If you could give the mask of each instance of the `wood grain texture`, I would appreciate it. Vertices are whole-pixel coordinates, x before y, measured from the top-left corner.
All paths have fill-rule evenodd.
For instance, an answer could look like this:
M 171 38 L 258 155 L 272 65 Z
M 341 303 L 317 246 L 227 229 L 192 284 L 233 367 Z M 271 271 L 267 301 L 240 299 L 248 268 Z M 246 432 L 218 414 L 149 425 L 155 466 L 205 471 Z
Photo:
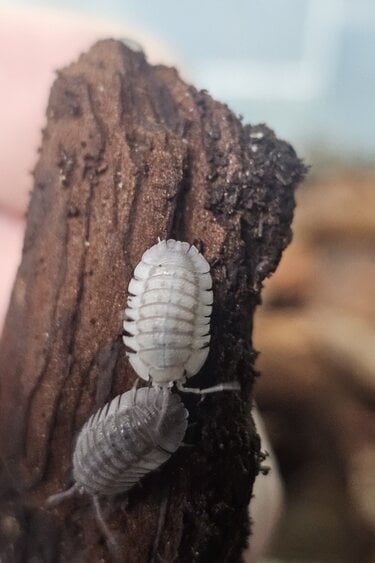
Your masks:
M 3 531 L 0 548 L 2 561 L 110 561 L 109 555 L 93 516 L 89 497 L 70 499 L 53 510 L 45 508 L 46 497 L 71 484 L 71 460 L 76 434 L 96 408 L 130 388 L 136 376 L 129 365 L 121 339 L 121 313 L 126 303 L 126 291 L 133 269 L 144 251 L 160 238 L 171 237 L 197 244 L 211 265 L 214 295 L 211 351 L 202 371 L 188 382 L 201 387 L 237 378 L 244 389 L 241 394 L 225 393 L 205 398 L 183 397 L 195 424 L 189 439 L 195 447 L 179 450 L 162 470 L 152 475 L 130 493 L 127 507 L 117 499 L 103 502 L 106 518 L 123 550 L 123 562 L 150 562 L 154 550 L 164 561 L 239 562 L 249 531 L 247 508 L 259 462 L 259 442 L 249 412 L 255 355 L 251 342 L 253 312 L 260 299 L 261 281 L 274 270 L 290 238 L 295 188 L 306 172 L 291 146 L 277 138 L 266 126 L 244 126 L 227 107 L 213 100 L 208 94 L 185 84 L 174 69 L 148 65 L 142 53 L 133 52 L 116 40 L 98 42 L 75 63 L 59 73 L 51 92 L 39 161 L 36 167 L 23 253 L 4 330 L 0 352 L 0 451 L 2 460 L 0 521 Z M 158 545 L 154 547 L 160 508 L 166 503 L 166 514 Z

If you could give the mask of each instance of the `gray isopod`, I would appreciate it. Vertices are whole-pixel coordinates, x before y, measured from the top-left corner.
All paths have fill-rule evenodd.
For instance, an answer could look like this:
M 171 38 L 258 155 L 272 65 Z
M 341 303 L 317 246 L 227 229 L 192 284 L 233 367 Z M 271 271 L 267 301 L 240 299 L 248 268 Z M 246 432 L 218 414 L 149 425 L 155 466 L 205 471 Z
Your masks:
M 85 423 L 78 436 L 73 456 L 73 469 L 74 485 L 66 491 L 50 496 L 46 503 L 51 507 L 64 499 L 78 493 L 91 495 L 94 505 L 97 522 L 105 537 L 113 557 L 117 560 L 118 546 L 102 515 L 98 497 L 103 496 L 111 496 L 128 491 L 146 475 L 160 467 L 181 445 L 187 426 L 188 413 L 178 395 L 165 388 L 152 387 L 130 390 L 116 397 L 102 408 Z
M 78 436 L 73 456 L 73 475 L 75 483 L 72 489 L 49 498 L 49 505 L 59 501 L 62 495 L 71 494 L 76 491 L 94 496 L 101 495 L 110 496 L 128 491 L 143 477 L 166 462 L 181 444 L 187 427 L 188 413 L 178 395 L 172 393 L 167 389 L 153 387 L 130 390 L 116 397 L 102 408 L 85 423 Z
M 186 430 L 188 413 L 184 407 L 179 396 L 168 391 L 156 388 L 140 388 L 142 389 L 127 392 L 117 397 L 91 417 L 83 427 L 78 437 L 73 457 L 73 476 L 78 487 L 91 495 L 113 495 L 128 491 L 145 475 L 161 466 L 178 448 L 181 444 Z

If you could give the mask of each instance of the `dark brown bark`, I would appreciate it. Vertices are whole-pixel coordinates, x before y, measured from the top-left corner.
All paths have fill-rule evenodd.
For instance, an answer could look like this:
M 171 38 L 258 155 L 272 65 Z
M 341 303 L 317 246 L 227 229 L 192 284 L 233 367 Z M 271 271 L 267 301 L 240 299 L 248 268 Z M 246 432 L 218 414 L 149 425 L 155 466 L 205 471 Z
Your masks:
M 51 510 L 44 506 L 48 496 L 71 485 L 71 459 L 75 435 L 92 412 L 114 396 L 130 388 L 136 376 L 127 361 L 121 338 L 121 312 L 125 306 L 129 279 L 144 250 L 161 238 L 172 237 L 199 245 L 212 267 L 214 298 L 211 352 L 203 369 L 189 384 L 204 386 L 231 379 L 241 381 L 242 393 L 219 393 L 201 400 L 189 396 L 183 397 L 195 425 L 188 438 L 194 447 L 180 450 L 160 471 L 151 475 L 130 493 L 126 508 L 118 499 L 103 502 L 106 518 L 123 550 L 123 561 L 137 563 L 151 560 L 161 506 L 166 503 L 166 514 L 156 551 L 164 561 L 239 562 L 249 531 L 247 506 L 259 464 L 259 443 L 249 412 L 255 353 L 251 346 L 252 318 L 263 279 L 273 272 L 291 236 L 290 226 L 294 207 L 294 189 L 305 171 L 291 146 L 277 139 L 266 126 L 243 126 L 228 108 L 184 83 L 173 69 L 149 66 L 143 56 L 112 40 L 100 42 L 59 75 L 51 91 L 40 158 L 37 164 L 22 258 L 1 342 L 1 411 L 0 420 L 2 561 L 104 561 L 111 560 L 95 521 L 89 497 L 74 498 Z

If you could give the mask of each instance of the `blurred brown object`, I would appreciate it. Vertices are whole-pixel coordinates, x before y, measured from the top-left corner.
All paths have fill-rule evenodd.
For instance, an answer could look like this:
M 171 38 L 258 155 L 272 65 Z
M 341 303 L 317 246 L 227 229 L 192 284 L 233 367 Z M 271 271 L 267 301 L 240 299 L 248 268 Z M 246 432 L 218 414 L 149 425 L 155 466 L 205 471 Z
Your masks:
M 375 525 L 375 415 L 375 172 L 341 170 L 310 181 L 299 191 L 293 243 L 285 253 L 277 273 L 266 284 L 263 303 L 257 314 L 255 325 L 255 347 L 260 351 L 257 366 L 261 374 L 256 387 L 256 399 L 267 424 L 286 485 L 286 510 L 280 532 L 271 554 L 285 561 L 307 561 L 336 563 L 373 562 L 374 546 L 372 541 Z

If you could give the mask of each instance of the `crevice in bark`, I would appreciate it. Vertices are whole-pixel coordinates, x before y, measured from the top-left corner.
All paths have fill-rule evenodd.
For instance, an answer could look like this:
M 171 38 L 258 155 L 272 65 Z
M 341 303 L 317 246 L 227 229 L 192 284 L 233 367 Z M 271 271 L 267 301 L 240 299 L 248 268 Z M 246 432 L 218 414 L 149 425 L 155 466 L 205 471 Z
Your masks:
M 174 196 L 174 212 L 171 218 L 171 222 L 170 226 L 167 226 L 167 238 L 173 238 L 177 240 L 185 240 L 186 236 L 185 235 L 184 212 L 186 205 L 186 198 L 187 194 L 191 188 L 191 163 L 190 165 L 191 159 L 188 153 L 182 164 L 182 180 L 176 196 Z

